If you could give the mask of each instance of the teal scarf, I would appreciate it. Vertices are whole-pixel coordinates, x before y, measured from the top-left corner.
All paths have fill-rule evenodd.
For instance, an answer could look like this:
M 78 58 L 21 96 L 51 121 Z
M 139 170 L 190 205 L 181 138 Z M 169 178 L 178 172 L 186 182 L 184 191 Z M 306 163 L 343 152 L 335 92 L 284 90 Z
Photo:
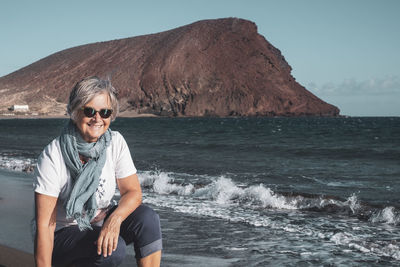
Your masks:
M 67 218 L 72 218 L 76 220 L 81 231 L 88 229 L 92 229 L 90 222 L 95 216 L 97 209 L 97 204 L 95 194 L 99 183 L 99 179 L 106 160 L 106 150 L 111 141 L 111 131 L 109 128 L 95 143 L 88 143 L 83 140 L 74 123 L 70 121 L 63 131 L 60 137 L 60 144 L 63 157 L 66 165 L 70 172 L 72 180 L 72 190 L 64 202 Z M 86 164 L 82 164 L 79 154 L 89 159 Z

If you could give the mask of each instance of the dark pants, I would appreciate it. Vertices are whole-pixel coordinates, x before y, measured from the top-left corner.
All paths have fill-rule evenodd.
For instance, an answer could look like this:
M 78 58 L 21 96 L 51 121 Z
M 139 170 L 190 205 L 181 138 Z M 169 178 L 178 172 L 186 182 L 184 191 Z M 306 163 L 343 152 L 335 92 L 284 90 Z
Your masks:
M 142 258 L 162 249 L 162 242 L 159 216 L 149 207 L 142 205 L 129 215 L 121 225 L 120 234 L 118 242 L 117 249 L 113 252 L 111 256 L 103 257 L 103 255 L 98 255 L 96 242 L 102 227 L 93 226 L 93 230 L 80 231 L 77 225 L 65 227 L 55 232 L 53 253 L 52 258 L 53 265 L 60 266 L 66 266 L 72 264 L 79 266 L 117 266 L 122 263 L 126 253 L 126 246 L 133 243 L 137 259 Z M 116 207 L 109 212 L 110 215 Z

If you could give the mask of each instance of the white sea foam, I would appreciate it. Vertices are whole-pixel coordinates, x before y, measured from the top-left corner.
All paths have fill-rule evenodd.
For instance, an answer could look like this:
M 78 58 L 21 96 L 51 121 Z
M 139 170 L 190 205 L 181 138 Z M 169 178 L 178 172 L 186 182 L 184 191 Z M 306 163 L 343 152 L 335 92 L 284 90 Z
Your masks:
M 203 199 L 209 199 L 214 201 L 220 204 L 229 204 L 234 200 L 239 198 L 243 193 L 243 189 L 236 186 L 234 182 L 230 179 L 226 178 L 222 176 L 205 187 L 197 189 L 193 194 L 193 197 Z
M 362 207 L 356 194 L 353 194 L 345 200 L 336 199 L 322 196 L 318 197 L 297 195 L 293 196 L 285 196 L 275 192 L 262 184 L 248 186 L 244 184 L 238 184 L 231 179 L 224 176 L 212 177 L 206 176 L 201 177 L 191 176 L 189 182 L 184 181 L 181 177 L 190 176 L 186 174 L 179 174 L 171 172 L 149 171 L 140 173 L 139 177 L 142 187 L 148 188 L 153 192 L 159 195 L 170 195 L 187 196 L 195 199 L 212 201 L 213 203 L 223 205 L 238 204 L 244 207 L 259 208 L 269 208 L 287 210 L 293 210 L 322 209 L 329 207 L 331 212 L 336 210 L 339 212 L 349 210 L 352 214 L 357 214 Z M 376 222 L 385 222 L 391 224 L 398 224 L 400 220 L 399 216 L 392 207 L 388 207 L 373 216 L 369 221 Z M 200 181 L 200 183 L 190 183 L 193 181 Z
M 223 176 L 217 177 L 206 186 L 200 187 L 194 185 L 190 183 L 186 184 L 183 184 L 175 180 L 173 173 L 159 172 L 145 172 L 140 175 L 140 181 L 142 186 L 152 188 L 153 192 L 163 195 L 175 194 L 182 196 L 190 196 L 196 199 L 210 200 L 218 204 L 225 204 L 240 203 L 246 205 L 253 205 L 257 207 L 284 209 L 296 209 L 297 207 L 292 203 L 288 203 L 285 197 L 276 194 L 270 189 L 261 184 L 259 185 L 247 187 L 240 187 L 232 180 Z
M 347 201 L 343 203 L 347 205 L 348 205 L 353 213 L 353 214 L 357 212 L 360 208 L 360 206 L 357 196 L 353 193 L 347 200 Z
M 396 212 L 394 207 L 385 207 L 385 208 L 375 213 L 371 216 L 370 221 L 374 223 L 384 223 L 394 225 L 398 225 L 400 222 L 400 214 L 397 212 Z
M 400 248 L 398 244 L 394 244 L 390 242 L 384 241 L 375 242 L 366 240 L 358 236 L 352 235 L 354 234 L 340 232 L 335 234 L 331 236 L 330 240 L 337 245 L 346 246 L 351 249 L 359 251 L 363 253 L 372 253 L 376 255 L 381 256 L 390 257 L 397 260 L 400 260 Z
M 16 171 L 32 172 L 35 164 L 36 164 L 36 160 L 27 158 L 19 157 L 8 156 L 4 156 L 0 155 L 0 168 Z
M 257 204 L 261 204 L 262 207 L 276 208 L 281 209 L 298 209 L 294 202 L 289 203 L 287 199 L 283 196 L 278 195 L 273 192 L 270 188 L 267 188 L 261 184 L 257 186 L 251 186 L 244 190 L 243 199 L 250 199 L 253 203 Z
M 162 195 L 174 194 L 179 195 L 190 195 L 194 190 L 193 184 L 184 185 L 180 184 L 176 184 L 172 173 L 162 172 L 152 172 L 146 171 L 148 172 L 142 172 L 139 176 L 140 183 L 144 187 L 151 187 L 155 193 Z

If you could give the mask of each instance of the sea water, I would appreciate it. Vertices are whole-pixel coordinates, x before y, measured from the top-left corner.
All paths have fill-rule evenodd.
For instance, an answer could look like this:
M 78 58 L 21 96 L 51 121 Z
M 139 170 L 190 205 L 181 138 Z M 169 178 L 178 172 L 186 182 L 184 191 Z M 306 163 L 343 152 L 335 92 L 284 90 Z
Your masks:
M 125 138 L 130 148 L 144 193 L 143 200 L 160 214 L 162 224 L 165 253 L 171 255 L 186 255 L 194 259 L 214 258 L 214 266 L 265 266 L 274 265 L 297 266 L 321 265 L 344 266 L 400 265 L 400 117 L 382 118 L 130 118 L 119 118 L 111 124 L 111 128 L 120 132 Z M 0 120 L 0 168 L 30 172 L 43 147 L 60 133 L 67 120 L 57 119 L 8 120 Z

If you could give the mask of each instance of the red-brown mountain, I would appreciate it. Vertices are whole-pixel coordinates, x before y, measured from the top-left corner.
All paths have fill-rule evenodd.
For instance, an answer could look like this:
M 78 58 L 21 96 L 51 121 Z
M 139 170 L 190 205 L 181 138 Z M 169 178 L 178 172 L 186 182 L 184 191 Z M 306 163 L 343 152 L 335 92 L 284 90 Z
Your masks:
M 32 110 L 49 114 L 62 113 L 70 90 L 77 81 L 87 76 L 97 75 L 101 77 L 110 77 L 113 84 L 119 91 L 122 111 L 141 114 L 150 114 L 176 116 L 297 116 L 305 115 L 332 116 L 339 116 L 339 109 L 321 100 L 295 81 L 291 74 L 291 69 L 279 50 L 270 44 L 264 37 L 257 33 L 257 27 L 253 22 L 235 18 L 206 20 L 160 33 L 123 39 L 84 45 L 60 51 L 8 75 L 0 78 L 1 107 L 8 107 L 14 104 L 29 104 Z

